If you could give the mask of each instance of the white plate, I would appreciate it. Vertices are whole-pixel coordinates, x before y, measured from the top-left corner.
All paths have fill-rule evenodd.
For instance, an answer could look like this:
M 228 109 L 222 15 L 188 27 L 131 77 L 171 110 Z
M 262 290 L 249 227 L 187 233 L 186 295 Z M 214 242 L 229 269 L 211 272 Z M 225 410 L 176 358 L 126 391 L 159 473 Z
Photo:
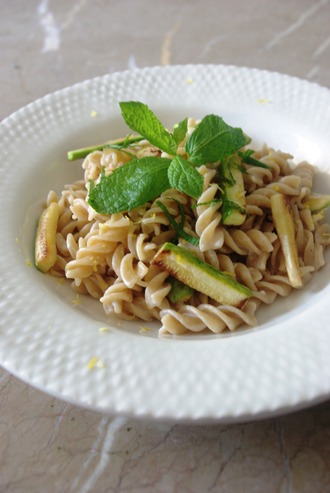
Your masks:
M 148 332 L 140 330 L 144 323 L 128 323 L 106 318 L 98 301 L 84 299 L 78 305 L 71 290 L 32 267 L 34 230 L 41 203 L 50 188 L 60 191 L 63 185 L 82 176 L 80 164 L 66 162 L 66 151 L 125 135 L 127 131 L 120 116 L 118 101 L 134 99 L 147 103 L 168 126 L 187 116 L 201 117 L 212 112 L 220 115 L 230 124 L 241 127 L 258 143 L 266 142 L 275 148 L 290 152 L 299 160 L 306 159 L 320 168 L 318 191 L 330 191 L 330 91 L 311 83 L 275 73 L 231 66 L 171 66 L 156 67 L 113 74 L 87 81 L 47 96 L 16 112 L 1 124 L 1 264 L 1 292 L 0 361 L 7 370 L 39 389 L 68 401 L 105 412 L 156 419 L 193 422 L 223 422 L 240 421 L 273 415 L 304 407 L 328 398 L 330 390 L 329 262 L 305 289 L 260 310 L 258 327 L 230 335 L 165 338 L 157 338 L 157 324 Z M 103 364 L 88 370 L 88 364 L 95 356 Z M 104 326 L 109 328 L 108 332 L 99 331 Z

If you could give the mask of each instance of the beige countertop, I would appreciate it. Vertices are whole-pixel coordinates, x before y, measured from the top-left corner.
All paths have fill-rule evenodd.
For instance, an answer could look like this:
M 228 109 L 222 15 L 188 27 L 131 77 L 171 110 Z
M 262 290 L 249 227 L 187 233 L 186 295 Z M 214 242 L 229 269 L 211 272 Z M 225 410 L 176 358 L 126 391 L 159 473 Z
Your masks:
M 119 416 L 112 417 L 81 408 L 49 396 L 19 381 L 4 370 L 0 371 L 0 493 L 54 492 L 105 493 L 189 493 L 223 492 L 230 493 L 330 493 L 330 402 L 289 415 L 257 422 L 226 425 L 200 426 L 140 421 Z M 306 79 L 330 88 L 330 0 L 252 0 L 248 2 L 237 0 L 134 0 L 0 0 L 1 13 L 0 20 L 1 58 L 0 78 L 1 119 L 39 97 L 82 80 L 107 73 L 156 65 L 199 63 L 229 64 L 267 69 Z

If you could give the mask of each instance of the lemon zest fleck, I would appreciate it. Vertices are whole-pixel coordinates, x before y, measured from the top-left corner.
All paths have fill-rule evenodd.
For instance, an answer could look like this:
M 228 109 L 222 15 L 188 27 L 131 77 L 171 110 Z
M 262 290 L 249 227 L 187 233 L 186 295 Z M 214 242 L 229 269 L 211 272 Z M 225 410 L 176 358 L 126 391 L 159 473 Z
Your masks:
M 271 103 L 271 100 L 265 98 L 261 98 L 256 100 L 258 101 L 256 102 L 263 104 Z
M 77 295 L 76 293 L 76 297 L 72 300 L 72 303 L 75 305 L 79 305 L 81 304 L 81 300 L 78 293 Z
M 107 327 L 100 327 L 99 330 L 100 333 L 104 333 L 109 332 L 109 328 Z
M 143 333 L 148 332 L 151 330 L 149 327 L 145 327 L 141 326 L 139 329 L 139 333 Z
M 99 360 L 95 355 L 89 362 L 87 366 L 88 369 L 93 369 L 97 364 Z

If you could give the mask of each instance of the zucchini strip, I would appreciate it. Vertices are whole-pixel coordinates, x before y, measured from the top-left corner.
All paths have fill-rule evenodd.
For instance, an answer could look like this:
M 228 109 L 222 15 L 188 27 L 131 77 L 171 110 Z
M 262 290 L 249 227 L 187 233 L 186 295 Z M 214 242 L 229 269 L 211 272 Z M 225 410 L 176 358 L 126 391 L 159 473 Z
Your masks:
M 56 236 L 58 219 L 59 217 L 59 206 L 57 202 L 53 202 L 41 213 L 38 224 L 35 241 L 35 264 L 38 269 L 45 273 L 54 265 L 57 259 Z
M 226 305 L 237 306 L 241 306 L 244 301 L 253 295 L 252 291 L 247 287 L 241 284 L 229 275 L 217 270 L 209 264 L 201 260 L 188 250 L 180 246 L 167 242 L 163 246 L 155 256 L 152 263 L 158 266 L 160 269 L 168 272 L 174 277 L 191 288 L 205 294 L 220 303 Z
M 295 288 L 303 286 L 302 280 L 299 267 L 298 252 L 295 236 L 295 227 L 293 218 L 289 209 L 289 205 L 284 195 L 280 193 L 277 193 L 271 196 L 271 208 L 274 224 L 278 234 L 285 259 L 285 263 L 290 284 Z

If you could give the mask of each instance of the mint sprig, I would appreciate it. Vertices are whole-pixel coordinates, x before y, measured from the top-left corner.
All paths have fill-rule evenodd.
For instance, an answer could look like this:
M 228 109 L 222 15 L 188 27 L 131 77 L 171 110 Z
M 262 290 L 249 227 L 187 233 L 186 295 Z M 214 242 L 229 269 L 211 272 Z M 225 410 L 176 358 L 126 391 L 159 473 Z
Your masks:
M 139 159 L 135 158 L 126 164 L 118 168 L 107 177 L 103 171 L 98 184 L 91 183 L 88 202 L 97 212 L 108 214 L 127 211 L 140 206 L 154 199 L 170 187 L 182 192 L 193 198 L 198 199 L 202 192 L 204 179 L 194 166 L 209 163 L 219 163 L 225 158 L 235 153 L 250 141 L 240 128 L 234 128 L 225 123 L 222 118 L 215 115 L 208 115 L 201 120 L 186 142 L 185 147 L 187 158 L 177 153 L 178 146 L 186 137 L 188 125 L 187 117 L 174 127 L 173 133 L 168 131 L 146 104 L 136 101 L 128 101 L 119 103 L 124 120 L 131 130 L 140 134 L 133 139 L 144 139 L 166 153 L 171 157 L 147 157 Z M 134 144 L 136 140 L 125 140 L 125 146 Z

